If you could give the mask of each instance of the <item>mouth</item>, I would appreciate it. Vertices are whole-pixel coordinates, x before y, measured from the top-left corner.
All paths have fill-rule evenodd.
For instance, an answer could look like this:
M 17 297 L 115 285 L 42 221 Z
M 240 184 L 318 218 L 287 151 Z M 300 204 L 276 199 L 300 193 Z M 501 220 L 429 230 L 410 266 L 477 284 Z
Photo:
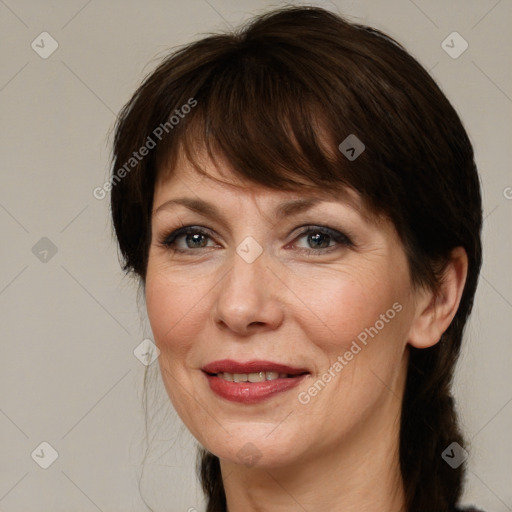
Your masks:
M 308 369 L 293 367 L 278 363 L 268 361 L 256 360 L 245 362 L 239 362 L 228 359 L 224 359 L 207 364 L 201 369 L 207 374 L 217 376 L 233 382 L 260 382 L 266 380 L 274 380 L 278 378 L 292 378 L 309 373 Z
M 243 363 L 230 360 L 223 360 L 208 364 L 201 369 L 205 375 L 212 391 L 222 398 L 230 401 L 246 403 L 256 403 L 270 398 L 279 393 L 292 389 L 311 373 L 306 368 L 297 368 L 277 363 L 265 361 L 251 361 Z
M 260 372 L 242 373 L 231 373 L 227 372 L 213 373 L 208 373 L 208 375 L 217 377 L 230 382 L 239 383 L 246 382 L 253 383 L 269 381 L 286 378 L 293 378 L 305 374 L 294 375 L 272 371 L 258 371 Z

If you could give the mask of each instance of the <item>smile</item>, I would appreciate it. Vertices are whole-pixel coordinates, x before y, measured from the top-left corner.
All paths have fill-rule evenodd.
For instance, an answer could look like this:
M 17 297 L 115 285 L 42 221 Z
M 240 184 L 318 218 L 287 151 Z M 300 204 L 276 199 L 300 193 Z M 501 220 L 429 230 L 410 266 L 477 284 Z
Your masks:
M 293 389 L 310 374 L 308 370 L 266 361 L 252 361 L 244 363 L 228 360 L 222 360 L 206 365 L 202 369 L 211 390 L 218 396 L 229 401 L 248 404 L 258 403 L 269 399 L 281 393 Z
M 234 374 L 226 372 L 216 374 L 216 376 L 227 381 L 232 382 L 238 383 L 245 382 L 249 382 L 253 383 L 260 382 L 275 380 L 279 378 L 285 378 L 292 377 L 285 373 L 280 373 L 271 371 L 267 372 L 265 371 L 261 371 L 256 373 L 236 373 Z

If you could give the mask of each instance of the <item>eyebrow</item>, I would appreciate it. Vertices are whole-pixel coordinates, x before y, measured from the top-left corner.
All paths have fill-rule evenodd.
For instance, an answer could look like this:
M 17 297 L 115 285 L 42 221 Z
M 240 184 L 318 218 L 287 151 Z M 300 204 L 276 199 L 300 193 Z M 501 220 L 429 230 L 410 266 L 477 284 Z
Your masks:
M 224 218 L 221 212 L 214 204 L 200 199 L 188 197 L 179 197 L 167 201 L 154 210 L 153 214 L 156 214 L 163 210 L 171 209 L 176 205 L 181 205 L 191 210 L 203 215 L 218 219 Z M 289 201 L 281 204 L 275 209 L 274 214 L 275 218 L 280 219 L 298 214 L 308 210 L 321 203 L 326 202 L 326 199 L 320 198 L 303 198 Z

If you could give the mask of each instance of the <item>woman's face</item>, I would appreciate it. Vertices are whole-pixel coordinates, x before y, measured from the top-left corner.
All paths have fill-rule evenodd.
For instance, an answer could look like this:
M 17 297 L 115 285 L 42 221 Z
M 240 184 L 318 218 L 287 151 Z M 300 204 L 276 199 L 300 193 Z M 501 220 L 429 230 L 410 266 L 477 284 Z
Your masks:
M 145 287 L 148 314 L 156 343 L 160 350 L 159 364 L 166 389 L 180 417 L 199 442 L 218 457 L 234 463 L 272 467 L 283 466 L 365 443 L 397 428 L 407 361 L 406 343 L 414 314 L 414 300 L 405 253 L 393 226 L 387 221 L 367 218 L 356 194 L 300 193 L 267 189 L 250 183 L 244 188 L 220 183 L 197 173 L 189 162 L 181 159 L 173 176 L 158 183 L 155 189 L 151 242 Z M 204 166 L 212 176 L 220 176 L 210 160 Z M 174 233 L 187 226 L 190 232 Z

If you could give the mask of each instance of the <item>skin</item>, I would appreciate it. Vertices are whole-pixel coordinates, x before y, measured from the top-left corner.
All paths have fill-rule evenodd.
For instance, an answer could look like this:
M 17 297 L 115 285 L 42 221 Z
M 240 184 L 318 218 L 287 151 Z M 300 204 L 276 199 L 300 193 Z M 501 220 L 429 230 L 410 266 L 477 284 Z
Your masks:
M 455 249 L 439 294 L 412 287 L 405 251 L 392 224 L 384 219 L 377 221 L 366 214 L 355 192 L 334 198 L 324 191 L 314 194 L 326 200 L 309 210 L 277 220 L 273 210 L 280 204 L 306 194 L 270 189 L 242 182 L 229 169 L 229 163 L 221 160 L 223 172 L 204 156 L 203 167 L 210 176 L 230 180 L 225 184 L 197 173 L 190 162 L 181 157 L 173 173 L 157 182 L 155 189 L 151 242 L 145 286 L 147 310 L 155 341 L 161 352 L 159 359 L 161 373 L 168 395 L 185 425 L 202 445 L 220 458 L 229 512 L 306 510 L 312 512 L 330 510 L 347 512 L 404 510 L 404 496 L 398 461 L 399 420 L 410 345 L 422 348 L 435 344 L 456 313 L 468 268 L 464 249 Z M 229 402 L 213 393 L 200 367 L 225 357 L 241 361 L 264 359 L 306 369 L 311 373 L 298 387 L 252 405 Z M 352 342 L 398 303 L 401 308 L 357 354 L 305 405 L 298 400 L 351 346 Z M 174 252 L 159 242 L 167 234 L 185 225 L 201 226 L 210 232 L 201 246 L 182 235 L 176 243 L 184 252 Z M 304 232 L 304 225 L 325 226 L 348 235 L 354 245 L 341 244 L 326 236 L 320 240 L 333 251 L 325 254 Z M 222 220 L 199 214 L 181 205 L 163 206 L 168 200 L 184 196 L 207 201 L 221 208 Z M 235 248 L 248 236 L 252 236 L 264 251 L 250 264 L 238 255 Z M 243 448 L 254 456 L 249 463 L 238 454 Z

